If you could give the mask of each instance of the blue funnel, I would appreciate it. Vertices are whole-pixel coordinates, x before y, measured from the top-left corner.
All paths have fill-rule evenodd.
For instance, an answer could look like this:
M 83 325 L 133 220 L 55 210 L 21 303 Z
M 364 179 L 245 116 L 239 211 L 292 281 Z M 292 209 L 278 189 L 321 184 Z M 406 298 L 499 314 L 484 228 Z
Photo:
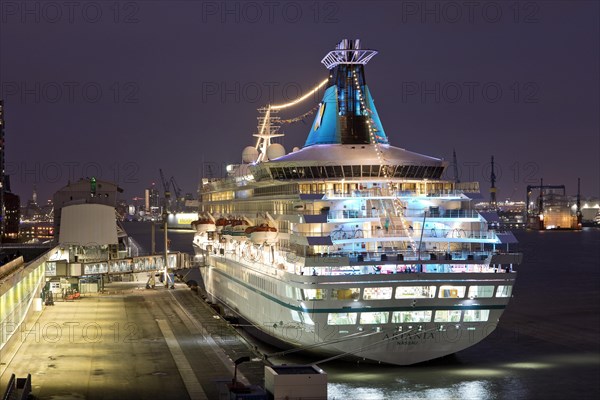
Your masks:
M 375 143 L 388 144 L 388 140 L 383 128 L 368 87 L 365 82 L 364 65 L 377 53 L 372 50 L 361 50 L 359 41 L 344 40 L 321 61 L 331 70 L 329 82 L 306 142 L 305 147 L 317 144 L 371 144 Z

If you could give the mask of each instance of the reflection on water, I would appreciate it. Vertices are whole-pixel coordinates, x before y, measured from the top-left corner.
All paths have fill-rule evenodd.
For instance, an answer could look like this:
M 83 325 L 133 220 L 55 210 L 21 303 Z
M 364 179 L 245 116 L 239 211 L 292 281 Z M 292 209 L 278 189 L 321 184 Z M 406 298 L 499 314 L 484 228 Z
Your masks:
M 346 362 L 337 360 L 319 365 L 328 373 L 328 398 L 341 400 L 389 399 L 596 399 L 600 393 L 600 229 L 585 229 L 580 232 L 515 232 L 525 256 L 524 263 L 519 269 L 513 297 L 496 330 L 483 341 L 454 355 L 415 366 L 403 367 Z M 192 252 L 192 232 L 179 231 L 169 235 L 175 250 Z M 150 246 L 150 224 L 132 223 L 134 229 L 126 228 L 146 249 Z M 276 363 L 299 364 L 314 363 L 324 357 L 296 353 L 289 357 L 271 359 Z M 267 354 L 277 351 L 268 346 L 257 342 L 260 348 Z M 157 229 L 157 238 L 163 233 Z
M 491 360 L 480 360 L 481 367 L 467 364 L 457 356 L 451 356 L 444 360 L 411 367 L 396 367 L 338 362 L 320 365 L 329 375 L 328 398 L 341 400 L 358 399 L 538 399 L 596 398 L 597 393 L 600 367 L 600 359 L 597 352 L 588 354 L 564 354 L 535 357 L 529 360 L 515 363 L 496 363 Z M 310 363 L 310 356 L 285 360 L 289 363 Z
M 143 250 L 145 254 L 150 254 L 151 250 L 152 236 L 152 222 L 124 222 L 123 225 L 127 233 L 136 240 Z M 193 254 L 192 244 L 194 232 L 191 230 L 172 229 L 168 231 L 168 238 L 171 244 L 170 250 L 175 251 L 185 252 Z M 164 251 L 164 233 L 161 224 L 157 223 L 155 229 L 155 251 L 159 253 Z
M 439 388 L 430 388 L 425 385 L 414 385 L 412 386 L 398 382 L 398 389 L 391 389 L 387 390 L 368 388 L 364 387 L 365 382 L 358 382 L 357 386 L 346 384 L 332 383 L 328 385 L 328 397 L 331 399 L 430 399 L 490 399 L 495 397 L 488 389 L 485 381 L 477 380 L 476 381 L 464 382 L 453 385 L 449 387 Z

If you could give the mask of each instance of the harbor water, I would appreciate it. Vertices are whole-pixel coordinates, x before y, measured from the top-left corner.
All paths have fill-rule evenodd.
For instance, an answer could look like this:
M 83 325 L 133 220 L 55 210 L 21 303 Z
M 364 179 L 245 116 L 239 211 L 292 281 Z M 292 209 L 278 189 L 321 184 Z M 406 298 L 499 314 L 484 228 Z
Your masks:
M 328 391 L 330 399 L 586 399 L 596 399 L 600 394 L 600 228 L 585 228 L 581 231 L 516 231 L 524 257 L 513 293 L 513 297 L 494 332 L 480 343 L 451 356 L 409 367 L 378 365 L 334 360 L 319 365 L 328 373 L 329 382 Z M 150 248 L 151 228 L 149 223 L 132 222 L 124 224 L 126 229 L 146 250 Z M 169 231 L 172 250 L 191 252 L 192 231 Z M 321 360 L 318 356 L 295 353 L 284 358 L 272 358 L 275 363 L 313 363 Z M 156 251 L 162 251 L 163 231 L 156 229 Z M 262 343 L 256 343 L 264 353 L 273 353 L 278 351 Z

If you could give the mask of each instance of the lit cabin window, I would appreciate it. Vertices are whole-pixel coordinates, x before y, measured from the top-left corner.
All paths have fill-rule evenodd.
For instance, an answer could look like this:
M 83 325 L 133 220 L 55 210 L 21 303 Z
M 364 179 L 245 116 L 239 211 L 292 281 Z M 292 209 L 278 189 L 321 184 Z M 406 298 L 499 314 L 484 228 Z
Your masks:
M 346 288 L 342 289 L 333 289 L 332 294 L 333 299 L 342 300 L 358 300 L 360 296 L 360 288 Z
M 357 313 L 329 313 L 327 321 L 328 325 L 352 325 L 356 324 L 357 318 Z
M 401 286 L 396 289 L 395 299 L 412 298 L 435 298 L 436 286 Z
M 304 293 L 304 296 L 305 300 L 322 300 L 326 298 L 326 289 L 303 289 Z
M 315 325 L 313 320 L 311 318 L 309 314 L 309 313 L 304 312 L 301 314 L 303 319 L 304 319 L 304 323 L 310 325 Z
M 299 312 L 294 310 L 291 311 L 292 318 L 294 321 L 299 322 L 303 322 L 302 318 L 301 317 Z
M 432 311 L 417 311 L 403 312 L 397 311 L 392 313 L 392 323 L 401 323 L 424 322 L 431 322 Z
M 465 296 L 466 288 L 465 286 L 453 286 L 445 285 L 440 287 L 439 294 L 438 298 L 462 298 Z
M 483 322 L 488 321 L 489 317 L 490 310 L 466 310 L 464 313 L 463 321 L 466 322 Z
M 468 297 L 471 298 L 488 298 L 493 297 L 494 290 L 494 286 L 492 285 L 488 285 L 484 286 L 470 286 L 469 288 Z
M 375 287 L 371 288 L 364 288 L 363 299 L 366 300 L 380 300 L 391 299 L 392 295 L 392 287 Z
M 360 318 L 360 323 L 363 324 L 384 324 L 388 322 L 388 312 L 362 312 Z
M 435 313 L 435 317 L 434 322 L 460 322 L 461 315 L 461 311 L 459 310 L 437 310 Z
M 512 292 L 512 286 L 510 285 L 499 285 L 497 290 L 496 297 L 510 297 Z

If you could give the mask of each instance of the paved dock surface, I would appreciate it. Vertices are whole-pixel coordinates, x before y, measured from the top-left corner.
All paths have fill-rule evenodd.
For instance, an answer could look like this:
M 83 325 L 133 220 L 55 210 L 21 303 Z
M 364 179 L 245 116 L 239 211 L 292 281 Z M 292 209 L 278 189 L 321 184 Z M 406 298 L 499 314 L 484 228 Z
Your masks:
M 162 287 L 151 290 L 144 289 L 141 282 L 123 283 L 107 284 L 105 294 L 89 295 L 78 300 L 66 302 L 56 301 L 54 306 L 48 306 L 21 330 L 18 343 L 10 349 L 3 349 L 0 355 L 0 387 L 4 388 L 12 372 L 18 377 L 32 376 L 33 394 L 40 399 L 217 399 L 224 398 L 216 382 L 230 380 L 233 375 L 233 360 L 243 356 L 255 357 L 247 343 L 196 294 L 182 284 L 171 290 Z M 262 362 L 247 362 L 239 366 L 238 379 L 245 383 L 262 385 L 264 371 Z

